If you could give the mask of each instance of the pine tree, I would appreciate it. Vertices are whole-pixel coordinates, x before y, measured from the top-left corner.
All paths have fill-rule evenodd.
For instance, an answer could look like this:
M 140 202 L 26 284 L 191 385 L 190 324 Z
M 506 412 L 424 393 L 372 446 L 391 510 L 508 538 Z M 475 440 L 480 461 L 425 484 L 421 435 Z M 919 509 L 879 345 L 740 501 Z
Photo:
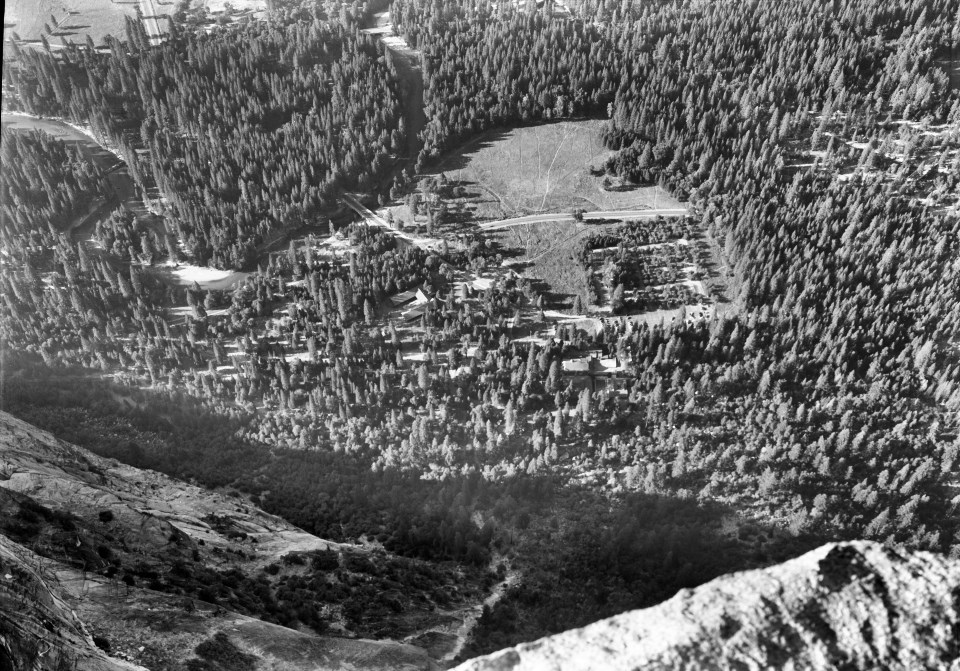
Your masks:
M 430 387 L 430 375 L 426 365 L 421 365 L 418 369 L 417 373 L 418 379 L 418 384 L 421 389 L 425 390 Z
M 576 295 L 573 303 L 572 310 L 571 314 L 576 315 L 580 315 L 584 313 L 583 304 L 580 295 Z
M 509 436 L 515 432 L 516 412 L 512 399 L 510 399 L 507 404 L 504 411 L 504 433 Z

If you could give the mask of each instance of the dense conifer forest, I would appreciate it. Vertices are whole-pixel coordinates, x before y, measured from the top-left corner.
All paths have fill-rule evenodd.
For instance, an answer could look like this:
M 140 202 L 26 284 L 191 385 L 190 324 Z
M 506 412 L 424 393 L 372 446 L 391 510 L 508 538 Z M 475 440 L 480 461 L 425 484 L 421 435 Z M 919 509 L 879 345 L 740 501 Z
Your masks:
M 50 245 L 56 233 L 72 222 L 78 212 L 84 212 L 100 198 L 106 197 L 103 175 L 96 165 L 88 160 L 77 150 L 72 150 L 62 142 L 40 131 L 26 134 L 4 130 L 0 136 L 3 171 L 0 175 L 0 226 L 3 248 L 10 249 L 28 239 L 32 244 Z
M 38 135 L 3 135 L 3 338 L 7 347 L 5 405 L 19 415 L 103 454 L 215 486 L 232 486 L 309 531 L 336 539 L 372 534 L 401 555 L 484 566 L 508 563 L 522 578 L 481 620 L 471 655 L 657 601 L 724 572 L 784 558 L 825 539 L 860 538 L 960 554 L 960 262 L 960 95 L 936 61 L 960 46 L 960 6 L 956 0 L 762 0 L 747 3 L 573 1 L 566 12 L 480 1 L 396 0 L 390 10 L 397 29 L 422 54 L 427 118 L 423 151 L 406 175 L 423 172 L 444 152 L 490 128 L 582 117 L 604 117 L 608 176 L 664 187 L 692 209 L 685 220 L 625 224 L 588 236 L 569 263 L 583 265 L 593 249 L 618 248 L 605 271 L 621 293 L 666 281 L 649 254 L 630 257 L 631 248 L 697 234 L 712 242 L 731 271 L 725 310 L 709 320 L 652 323 L 618 316 L 647 308 L 643 298 L 622 300 L 590 330 L 559 320 L 549 341 L 530 337 L 556 307 L 532 279 L 499 268 L 496 244 L 475 227 L 432 247 L 416 245 L 384 228 L 351 223 L 329 244 L 307 237 L 279 253 L 257 254 L 273 238 L 332 209 L 342 191 L 410 190 L 412 179 L 391 180 L 405 133 L 394 69 L 379 43 L 357 31 L 354 18 L 306 6 L 208 34 L 186 30 L 158 47 L 148 46 L 137 23 L 104 54 L 76 46 L 54 54 L 24 50 L 4 76 L 24 110 L 86 122 L 121 150 L 144 193 L 159 188 L 167 229 L 147 234 L 131 214 L 120 212 L 97 228 L 97 248 L 63 230 L 63 216 L 101 194 L 102 176 L 55 140 Z M 150 264 L 182 254 L 198 263 L 258 269 L 229 290 L 172 285 Z M 570 373 L 569 361 L 590 359 L 629 362 L 609 383 Z M 411 207 L 439 213 L 441 198 L 427 181 Z M 419 289 L 418 308 L 401 314 L 390 299 Z
M 95 133 L 120 149 L 143 192 L 157 188 L 175 224 L 174 231 L 193 261 L 218 267 L 248 267 L 256 261 L 258 249 L 292 227 L 318 222 L 343 187 L 367 190 L 390 170 L 393 154 L 406 142 L 394 72 L 380 45 L 347 24 L 329 20 L 320 7 L 309 3 L 273 14 L 271 20 L 224 27 L 208 33 L 201 30 L 186 30 L 153 49 L 140 23 L 130 22 L 126 41 L 113 40 L 108 53 L 76 45 L 55 55 L 32 49 L 19 48 L 17 66 L 5 69 L 5 81 L 17 88 L 15 104 L 34 114 L 60 116 L 89 124 Z

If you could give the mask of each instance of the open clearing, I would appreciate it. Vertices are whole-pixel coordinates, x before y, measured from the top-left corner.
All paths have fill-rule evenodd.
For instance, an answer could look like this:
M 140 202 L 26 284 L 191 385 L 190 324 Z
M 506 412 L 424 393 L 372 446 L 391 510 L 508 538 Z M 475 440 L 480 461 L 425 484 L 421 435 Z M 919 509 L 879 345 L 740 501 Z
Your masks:
M 506 266 L 532 280 L 537 293 L 543 296 L 546 307 L 562 310 L 561 314 L 572 313 L 578 296 L 586 315 L 606 321 L 611 319 L 654 324 L 676 320 L 691 322 L 710 318 L 715 313 L 718 296 L 709 291 L 704 281 L 714 273 L 707 243 L 687 224 L 661 219 L 638 222 L 597 224 L 558 221 L 524 224 L 492 232 L 493 239 L 507 254 Z M 623 290 L 617 308 L 613 306 L 614 278 Z M 628 241 L 610 247 L 616 239 Z M 536 313 L 525 318 L 536 320 Z
M 88 35 L 97 46 L 103 45 L 105 36 L 112 35 L 119 39 L 126 39 L 125 16 L 136 17 L 138 6 L 143 14 L 145 27 L 149 35 L 155 38 L 168 30 L 168 15 L 173 13 L 175 6 L 172 0 L 8 0 L 4 6 L 4 43 L 10 38 L 12 32 L 16 32 L 22 41 L 28 44 L 40 44 L 42 35 L 46 34 L 51 46 L 56 47 L 68 41 L 83 43 Z M 51 32 L 45 31 L 48 25 Z
M 579 296 L 584 306 L 589 304 L 589 277 L 575 258 L 581 241 L 584 237 L 600 228 L 571 222 L 550 222 L 526 225 L 503 230 L 494 235 L 498 243 L 505 248 L 519 251 L 520 255 L 509 260 L 510 266 L 521 270 L 522 275 L 535 281 L 538 291 L 545 295 L 547 305 L 567 310 L 571 309 L 575 297 Z
M 159 267 L 169 271 L 175 282 L 182 285 L 199 285 L 201 289 L 210 290 L 223 290 L 230 289 L 243 282 L 250 273 L 228 270 L 221 270 L 214 268 L 181 263 L 173 264 L 168 262 Z
M 950 86 L 955 90 L 960 90 L 960 47 L 952 47 L 944 50 L 935 61 L 935 65 L 939 67 L 947 74 L 950 79 Z
M 472 201 L 468 207 L 476 220 L 504 218 L 529 213 L 568 211 L 579 208 L 591 211 L 666 208 L 683 208 L 679 202 L 657 187 L 637 187 L 621 190 L 604 190 L 604 177 L 591 174 L 591 167 L 599 167 L 613 153 L 603 146 L 600 135 L 603 120 L 580 120 L 489 132 L 463 146 L 461 150 L 446 157 L 436 168 L 435 173 L 443 172 L 449 180 L 462 186 Z

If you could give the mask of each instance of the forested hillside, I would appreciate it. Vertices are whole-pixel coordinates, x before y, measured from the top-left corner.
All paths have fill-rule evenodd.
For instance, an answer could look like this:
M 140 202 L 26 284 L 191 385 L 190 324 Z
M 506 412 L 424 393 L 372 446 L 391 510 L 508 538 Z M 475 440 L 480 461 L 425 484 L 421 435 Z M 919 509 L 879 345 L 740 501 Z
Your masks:
M 383 57 L 382 47 L 347 24 L 329 20 L 320 6 L 306 5 L 273 14 L 269 21 L 232 25 L 208 32 L 190 29 L 151 49 L 140 23 L 129 23 L 127 41 L 113 40 L 108 53 L 95 52 L 92 45 L 71 47 L 55 55 L 32 49 L 19 49 L 16 66 L 4 69 L 5 82 L 17 90 L 13 103 L 34 114 L 61 116 L 91 125 L 93 131 L 121 149 L 141 189 L 159 188 L 183 247 L 195 262 L 220 267 L 241 267 L 253 264 L 259 246 L 304 223 L 316 222 L 343 188 L 368 189 L 391 168 L 391 157 L 405 142 L 394 69 Z

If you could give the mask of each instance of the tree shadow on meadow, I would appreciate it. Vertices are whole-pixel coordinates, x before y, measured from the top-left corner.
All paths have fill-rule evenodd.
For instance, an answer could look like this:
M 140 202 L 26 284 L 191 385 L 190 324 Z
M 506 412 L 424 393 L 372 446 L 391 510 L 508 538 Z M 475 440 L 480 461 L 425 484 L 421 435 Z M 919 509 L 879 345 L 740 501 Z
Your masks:
M 467 168 L 473 158 L 483 150 L 491 148 L 496 144 L 508 138 L 510 134 L 510 129 L 499 129 L 489 131 L 472 141 L 467 142 L 446 156 L 442 156 L 426 169 L 423 176 L 436 176 L 442 173 L 449 173 Z

